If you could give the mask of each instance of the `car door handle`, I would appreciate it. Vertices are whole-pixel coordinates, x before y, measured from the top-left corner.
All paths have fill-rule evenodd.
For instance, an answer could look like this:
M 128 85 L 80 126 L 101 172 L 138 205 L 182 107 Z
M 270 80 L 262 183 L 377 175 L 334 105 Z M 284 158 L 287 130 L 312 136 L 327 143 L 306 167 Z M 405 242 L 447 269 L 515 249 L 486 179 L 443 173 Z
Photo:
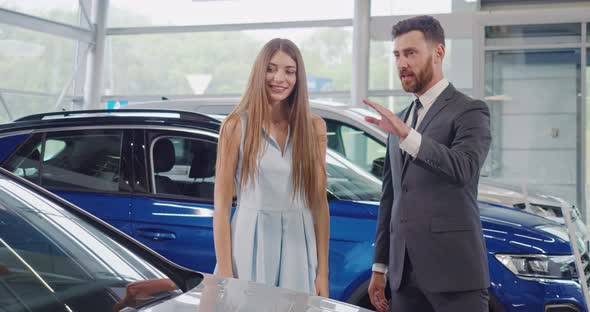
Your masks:
M 142 237 L 150 239 L 155 241 L 172 240 L 176 239 L 176 234 L 172 232 L 166 232 L 154 230 L 138 230 L 138 235 Z

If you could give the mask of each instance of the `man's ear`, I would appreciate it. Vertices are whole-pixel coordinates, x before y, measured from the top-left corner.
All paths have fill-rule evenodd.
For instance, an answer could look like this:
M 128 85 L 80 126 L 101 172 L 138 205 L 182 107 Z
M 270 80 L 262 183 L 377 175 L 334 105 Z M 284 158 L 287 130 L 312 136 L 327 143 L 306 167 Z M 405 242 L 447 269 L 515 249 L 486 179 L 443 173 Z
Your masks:
M 434 53 L 433 54 L 434 58 L 433 58 L 435 63 L 438 64 L 442 63 L 444 57 L 446 52 L 445 47 L 443 44 L 437 43 L 434 49 Z

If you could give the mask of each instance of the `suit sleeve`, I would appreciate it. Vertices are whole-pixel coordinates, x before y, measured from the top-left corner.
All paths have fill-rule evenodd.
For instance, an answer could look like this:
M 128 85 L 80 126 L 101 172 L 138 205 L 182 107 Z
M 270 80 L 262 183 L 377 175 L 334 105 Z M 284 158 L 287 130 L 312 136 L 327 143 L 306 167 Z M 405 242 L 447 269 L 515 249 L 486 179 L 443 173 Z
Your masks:
M 490 122 L 490 114 L 487 105 L 481 101 L 475 101 L 469 104 L 469 108 L 460 114 L 453 122 L 453 127 L 454 135 L 450 147 L 440 143 L 431 138 L 426 135 L 422 135 L 420 147 L 417 155 L 414 160 L 419 165 L 429 170 L 449 179 L 452 183 L 462 186 L 467 184 L 478 175 L 487 155 L 491 143 Z
M 388 140 L 384 162 L 382 191 L 378 215 L 378 220 L 376 232 L 374 258 L 373 263 L 378 263 L 386 265 L 389 263 L 390 231 L 390 223 L 393 200 L 393 189 L 391 172 L 389 137 Z

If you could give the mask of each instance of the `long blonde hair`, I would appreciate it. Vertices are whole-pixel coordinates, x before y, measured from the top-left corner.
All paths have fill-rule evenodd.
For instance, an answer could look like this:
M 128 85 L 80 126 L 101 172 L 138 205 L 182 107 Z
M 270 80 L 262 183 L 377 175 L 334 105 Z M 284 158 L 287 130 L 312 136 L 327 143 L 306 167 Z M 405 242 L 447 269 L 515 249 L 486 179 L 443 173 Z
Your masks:
M 296 63 L 296 83 L 291 93 L 286 100 L 289 106 L 289 115 L 288 120 L 291 131 L 292 153 L 292 175 L 294 190 L 293 196 L 301 193 L 308 207 L 313 208 L 321 196 L 326 196 L 325 189 L 321 190 L 320 178 L 315 176 L 317 167 L 322 165 L 326 160 L 317 159 L 320 154 L 309 105 L 305 69 L 300 51 L 294 43 L 286 39 L 275 38 L 268 42 L 259 53 L 252 68 L 246 90 L 238 105 L 227 119 L 239 118 L 239 114 L 247 112 L 247 126 L 245 132 L 241 134 L 244 138 L 240 185 L 243 189 L 248 185 L 248 181 L 253 181 L 258 174 L 259 162 L 266 146 L 262 144 L 262 129 L 270 129 L 270 107 L 269 98 L 265 87 L 267 67 L 273 55 L 278 51 L 282 51 L 291 57 Z M 225 131 L 227 122 L 225 122 L 221 131 Z

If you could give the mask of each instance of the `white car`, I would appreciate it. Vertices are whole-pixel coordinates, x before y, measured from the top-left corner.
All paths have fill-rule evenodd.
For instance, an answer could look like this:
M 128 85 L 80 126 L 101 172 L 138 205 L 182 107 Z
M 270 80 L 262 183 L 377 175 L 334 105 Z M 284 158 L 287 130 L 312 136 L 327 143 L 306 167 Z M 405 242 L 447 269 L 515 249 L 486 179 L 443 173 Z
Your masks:
M 329 101 L 310 100 L 312 112 L 322 117 L 326 121 L 328 136 L 328 148 L 340 154 L 355 164 L 381 179 L 383 162 L 386 150 L 387 134 L 379 128 L 365 121 L 365 116 L 376 116 L 376 114 L 366 109 Z M 531 213 L 565 224 L 562 213 L 561 206 L 564 199 L 531 189 L 524 190 L 517 186 L 500 183 L 485 177 L 481 177 L 478 189 L 478 200 L 486 203 L 511 207 Z M 189 99 L 154 101 L 130 104 L 121 108 L 177 109 L 208 114 L 226 115 L 232 111 L 240 99 L 217 99 Z M 572 221 L 575 226 L 578 237 L 587 242 L 589 238 L 588 231 L 577 208 L 572 205 Z
M 140 243 L 94 216 L 34 184 L 0 168 L 0 284 L 1 311 L 58 312 L 85 311 L 90 312 L 115 311 L 179 312 L 183 311 L 218 312 L 256 311 L 331 312 L 335 311 L 370 312 L 365 309 L 339 301 L 239 279 L 225 278 L 189 270 L 172 263 Z

